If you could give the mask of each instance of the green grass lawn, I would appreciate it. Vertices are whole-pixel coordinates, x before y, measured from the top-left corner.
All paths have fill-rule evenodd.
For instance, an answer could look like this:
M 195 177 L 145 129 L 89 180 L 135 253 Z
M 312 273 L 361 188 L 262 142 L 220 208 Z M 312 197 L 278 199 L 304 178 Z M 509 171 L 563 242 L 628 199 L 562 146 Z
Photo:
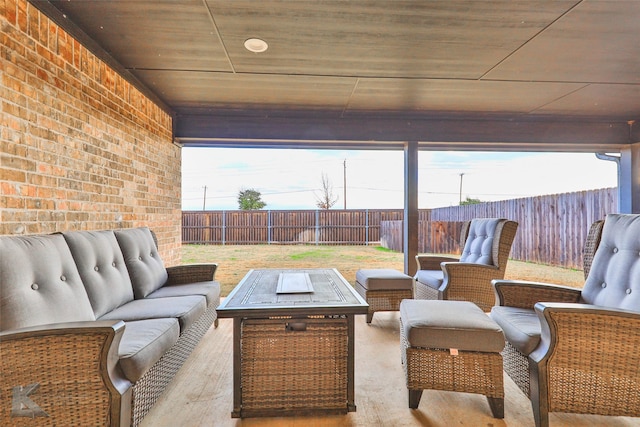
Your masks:
M 330 246 L 296 245 L 182 245 L 182 263 L 219 263 L 215 278 L 221 283 L 222 295 L 226 296 L 251 269 L 266 268 L 336 268 L 350 283 L 354 284 L 356 270 L 364 268 L 391 268 L 404 272 L 404 257 L 402 253 L 395 252 L 379 246 Z M 584 284 L 583 271 L 510 260 L 507 269 L 505 278 L 564 284 L 580 288 Z

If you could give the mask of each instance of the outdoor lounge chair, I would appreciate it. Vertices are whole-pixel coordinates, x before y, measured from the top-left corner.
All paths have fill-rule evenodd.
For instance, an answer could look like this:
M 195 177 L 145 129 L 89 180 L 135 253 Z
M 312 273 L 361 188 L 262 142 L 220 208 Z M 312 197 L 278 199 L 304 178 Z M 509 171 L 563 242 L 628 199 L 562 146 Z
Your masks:
M 640 214 L 611 214 L 606 216 L 600 242 L 593 257 L 584 287 L 580 289 L 563 286 L 519 281 L 495 280 L 493 284 L 499 300 L 490 315 L 503 329 L 507 343 L 503 354 L 505 371 L 531 400 L 536 426 L 545 427 L 549 425 L 548 412 L 557 412 L 626 416 L 640 416 L 640 287 Z
M 418 270 L 415 276 L 415 299 L 441 299 L 470 301 L 478 305 L 483 311 L 488 312 L 495 304 L 495 296 L 490 280 L 504 278 L 509 253 L 518 227 L 518 223 L 507 219 L 491 218 L 473 220 L 464 224 L 461 233 L 461 241 L 462 253 L 460 258 L 441 256 L 417 255 Z

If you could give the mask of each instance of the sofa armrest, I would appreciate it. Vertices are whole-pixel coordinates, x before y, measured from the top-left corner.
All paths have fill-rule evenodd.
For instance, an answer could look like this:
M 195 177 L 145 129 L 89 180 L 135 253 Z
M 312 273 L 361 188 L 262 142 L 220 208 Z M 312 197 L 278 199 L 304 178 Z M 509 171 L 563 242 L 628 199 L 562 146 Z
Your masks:
M 459 258 L 442 256 L 424 255 L 416 255 L 416 259 L 418 270 L 440 270 L 441 268 L 440 264 L 443 262 L 457 262 Z
M 179 265 L 167 268 L 168 278 L 166 285 L 170 286 L 191 283 L 210 281 L 214 280 L 218 264 L 214 263 L 207 264 L 191 264 Z
M 497 299 L 497 305 L 531 309 L 533 309 L 535 304 L 539 302 L 559 302 L 576 303 L 580 301 L 581 295 L 581 289 L 565 286 L 545 283 L 514 280 L 493 280 L 492 285 L 495 291 Z
M 131 383 L 124 378 L 118 366 L 118 348 L 125 326 L 123 321 L 90 321 L 84 322 L 53 324 L 4 332 L 0 333 L 0 368 L 3 378 L 0 390 L 0 420 L 46 417 L 52 425 L 69 425 L 73 424 L 118 426 L 129 425 L 131 418 Z

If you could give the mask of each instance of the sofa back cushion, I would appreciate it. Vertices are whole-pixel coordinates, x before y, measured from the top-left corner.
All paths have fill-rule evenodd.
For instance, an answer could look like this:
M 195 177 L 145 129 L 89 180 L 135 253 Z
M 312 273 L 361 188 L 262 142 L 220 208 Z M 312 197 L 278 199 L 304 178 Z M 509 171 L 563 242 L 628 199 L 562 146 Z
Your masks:
M 498 225 L 502 219 L 490 218 L 473 219 L 470 225 L 467 238 L 459 261 L 469 263 L 492 265 L 494 264 L 493 255 L 493 249 L 494 239 Z
M 105 231 L 75 231 L 63 233 L 74 259 L 90 300 L 96 319 L 129 301 L 133 300 L 133 290 L 123 255 L 112 230 Z
M 168 276 L 166 269 L 160 256 L 150 230 L 146 227 L 132 229 L 116 230 L 115 235 L 124 256 L 124 259 L 133 285 L 134 297 L 138 299 L 145 297 L 162 286 L 167 282 Z
M 582 299 L 587 303 L 601 306 L 631 310 L 640 312 L 640 214 L 608 214 L 605 220 L 600 243 L 595 253 L 589 273 L 582 291 Z
M 0 236 L 0 330 L 9 330 L 53 323 L 95 320 L 93 310 L 70 251 L 63 236 L 57 235 L 18 236 Z

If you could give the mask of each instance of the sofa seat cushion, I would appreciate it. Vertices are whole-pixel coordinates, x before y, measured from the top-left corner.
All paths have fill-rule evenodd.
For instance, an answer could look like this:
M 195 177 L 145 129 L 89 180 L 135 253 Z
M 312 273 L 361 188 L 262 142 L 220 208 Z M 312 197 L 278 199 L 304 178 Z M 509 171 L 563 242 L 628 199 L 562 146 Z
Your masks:
M 85 321 L 94 321 L 95 317 L 90 301 L 71 253 L 63 236 L 57 235 L 21 236 L 0 236 L 0 330 L 8 330 L 54 323 Z
M 150 229 L 145 227 L 131 229 L 115 230 L 114 232 L 119 245 L 122 251 L 124 258 L 131 280 L 135 298 L 138 299 L 144 298 L 152 292 L 158 289 L 166 283 L 168 279 L 168 274 L 158 251 Z
M 220 302 L 220 284 L 216 281 L 208 281 L 206 282 L 200 282 L 189 284 L 185 284 L 164 286 L 148 295 L 146 298 L 160 298 L 195 295 L 203 295 L 206 299 L 207 307 L 213 306 L 217 307 Z
M 400 305 L 400 316 L 403 329 L 403 333 L 411 347 L 438 349 L 456 349 L 466 351 L 491 352 L 497 353 L 503 350 L 505 342 L 503 333 L 499 326 L 476 305 L 468 301 L 434 300 L 416 300 L 404 299 Z
M 507 341 L 523 354 L 528 355 L 537 347 L 540 341 L 541 331 L 541 325 L 538 316 L 534 310 L 512 307 L 498 306 L 494 306 L 491 311 L 490 316 L 503 330 Z
M 102 231 L 74 231 L 62 233 L 70 249 L 79 271 L 87 292 L 96 317 L 99 317 L 133 299 L 133 291 L 132 286 L 122 253 L 112 230 Z
M 441 286 L 444 280 L 444 274 L 442 270 L 418 270 L 415 277 L 416 281 L 435 289 L 440 289 Z
M 180 334 L 189 328 L 206 310 L 206 300 L 204 296 L 194 296 L 174 297 L 134 300 L 123 305 L 102 316 L 99 320 L 122 320 L 126 322 L 146 319 L 169 318 L 176 318 L 180 326 Z
M 180 330 L 177 318 L 160 318 L 125 322 L 125 329 L 119 347 L 119 364 L 126 377 L 133 383 L 138 380 L 178 341 Z

